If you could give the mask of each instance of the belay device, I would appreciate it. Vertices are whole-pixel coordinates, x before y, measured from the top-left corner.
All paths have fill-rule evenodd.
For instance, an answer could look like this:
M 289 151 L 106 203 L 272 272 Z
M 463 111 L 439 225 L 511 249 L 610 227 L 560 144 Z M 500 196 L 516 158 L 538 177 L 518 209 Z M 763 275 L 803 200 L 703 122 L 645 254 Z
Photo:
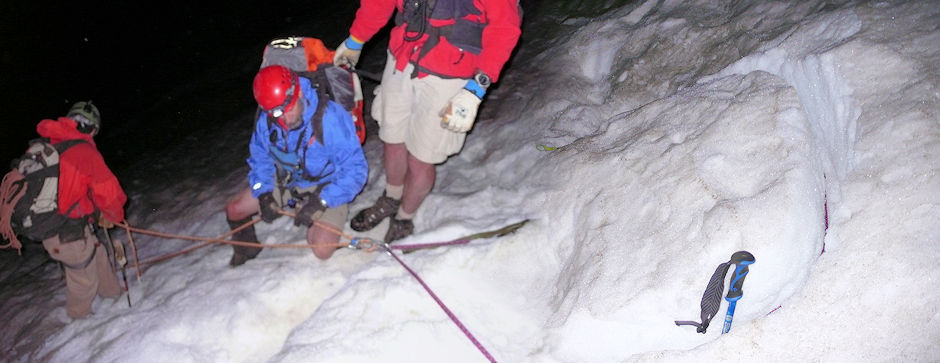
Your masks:
M 725 276 L 733 263 L 736 267 L 730 285 L 728 293 L 725 298 L 729 303 L 723 328 L 722 334 L 727 333 L 730 329 L 737 301 L 743 296 L 742 286 L 748 271 L 748 266 L 756 261 L 754 256 L 746 251 L 738 251 L 732 255 L 730 261 L 720 264 L 713 274 L 706 288 L 701 301 L 701 323 L 693 321 L 675 321 L 676 326 L 687 325 L 697 326 L 697 332 L 704 334 L 712 319 L 720 308 L 721 296 L 723 292 Z

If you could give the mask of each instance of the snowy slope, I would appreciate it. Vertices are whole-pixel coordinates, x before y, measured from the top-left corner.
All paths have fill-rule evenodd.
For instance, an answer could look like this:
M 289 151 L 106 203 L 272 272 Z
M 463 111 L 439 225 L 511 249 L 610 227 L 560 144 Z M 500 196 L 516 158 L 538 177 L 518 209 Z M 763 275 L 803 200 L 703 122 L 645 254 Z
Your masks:
M 541 4 L 526 12 L 525 40 L 487 101 L 462 153 L 438 168 L 438 181 L 416 217 L 416 235 L 399 244 L 443 241 L 527 219 L 531 222 L 512 235 L 402 255 L 496 360 L 510 362 L 711 361 L 758 359 L 768 361 L 935 361 L 940 359 L 940 292 L 940 205 L 940 94 L 939 2 L 772 2 L 650 1 L 621 5 L 611 1 Z M 3 255 L 0 320 L 12 322 L 0 335 L 6 360 L 93 361 L 477 362 L 487 360 L 401 265 L 385 254 L 346 250 L 323 262 L 298 248 L 265 249 L 259 257 L 236 269 L 227 266 L 231 248 L 217 245 L 148 266 L 139 280 L 131 276 L 132 309 L 125 300 L 96 302 L 94 317 L 69 323 L 61 306 L 65 295 L 55 270 L 35 248 L 22 260 Z M 216 236 L 228 231 L 222 210 L 226 200 L 244 187 L 250 114 L 168 154 L 141 162 L 123 183 L 132 197 L 128 219 L 134 226 L 185 235 Z M 725 302 L 706 335 L 672 321 L 699 319 L 700 297 L 715 267 L 740 249 L 755 254 L 730 334 L 720 335 Z M 369 205 L 384 189 L 380 142 L 372 136 L 365 146 L 370 165 L 369 185 L 352 206 L 353 212 Z M 285 218 L 257 228 L 265 245 L 303 244 L 303 233 Z M 141 260 L 190 247 L 190 242 L 134 235 Z M 380 238 L 385 224 L 361 236 Z

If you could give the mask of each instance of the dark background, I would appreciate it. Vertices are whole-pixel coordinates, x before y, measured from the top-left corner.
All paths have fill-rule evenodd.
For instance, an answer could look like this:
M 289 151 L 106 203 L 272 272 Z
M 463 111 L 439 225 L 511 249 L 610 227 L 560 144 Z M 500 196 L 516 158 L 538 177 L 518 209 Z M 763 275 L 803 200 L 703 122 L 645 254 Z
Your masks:
M 102 114 L 102 131 L 95 139 L 106 161 L 116 173 L 134 162 L 137 155 L 157 153 L 184 140 L 200 140 L 200 134 L 210 128 L 227 127 L 251 128 L 251 124 L 231 124 L 238 116 L 253 113 L 256 106 L 251 94 L 251 80 L 260 65 L 263 46 L 274 38 L 293 35 L 313 36 L 323 39 L 327 46 L 333 48 L 345 38 L 359 3 L 355 1 L 239 1 L 216 7 L 215 2 L 56 2 L 42 0 L 37 2 L 9 1 L 0 5 L 0 83 L 3 87 L 2 108 L 4 117 L 0 161 L 5 163 L 23 153 L 29 140 L 36 137 L 35 126 L 41 119 L 62 117 L 74 102 L 91 99 Z
M 221 128 L 237 128 L 247 134 L 253 126 L 251 118 L 256 108 L 251 92 L 251 81 L 260 66 L 263 47 L 272 39 L 288 36 L 320 37 L 329 48 L 334 48 L 346 38 L 360 1 L 351 0 L 291 0 L 272 2 L 252 0 L 228 3 L 218 7 L 214 2 L 182 1 L 130 4 L 97 1 L 58 2 L 38 0 L 0 2 L 0 111 L 4 117 L 0 140 L 0 163 L 6 163 L 22 154 L 31 139 L 38 137 L 34 127 L 40 120 L 64 116 L 73 103 L 91 99 L 102 113 L 102 128 L 95 140 L 108 165 L 122 180 L 122 172 L 141 160 L 158 158 L 169 148 L 217 137 Z M 380 74 L 384 63 L 389 25 L 366 44 L 358 68 L 371 74 Z M 566 1 L 553 2 L 521 1 L 525 13 L 523 27 L 564 21 L 566 17 L 534 16 L 536 8 L 545 7 L 559 14 L 570 14 L 578 8 Z M 363 90 L 366 97 L 366 124 L 369 135 L 376 131 L 368 113 L 374 83 L 363 77 Z M 515 55 L 504 68 L 504 74 L 515 60 Z M 556 37 L 548 34 L 541 34 L 549 42 Z M 526 38 L 524 29 L 517 52 Z

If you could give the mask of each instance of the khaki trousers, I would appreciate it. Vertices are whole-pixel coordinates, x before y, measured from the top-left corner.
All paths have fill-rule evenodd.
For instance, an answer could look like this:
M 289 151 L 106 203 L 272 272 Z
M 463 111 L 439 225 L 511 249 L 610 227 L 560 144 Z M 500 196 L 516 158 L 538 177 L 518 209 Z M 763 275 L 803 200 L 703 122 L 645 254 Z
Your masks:
M 87 261 L 92 252 L 94 256 L 88 265 L 80 269 L 65 267 L 65 272 L 67 292 L 66 309 L 68 316 L 74 319 L 84 317 L 92 313 L 92 304 L 96 295 L 108 298 L 117 298 L 123 290 L 120 286 L 115 274 L 112 269 L 104 246 L 100 246 L 96 238 L 86 226 L 84 239 L 62 243 L 57 235 L 43 241 L 43 246 L 52 258 L 66 265 L 79 266 Z

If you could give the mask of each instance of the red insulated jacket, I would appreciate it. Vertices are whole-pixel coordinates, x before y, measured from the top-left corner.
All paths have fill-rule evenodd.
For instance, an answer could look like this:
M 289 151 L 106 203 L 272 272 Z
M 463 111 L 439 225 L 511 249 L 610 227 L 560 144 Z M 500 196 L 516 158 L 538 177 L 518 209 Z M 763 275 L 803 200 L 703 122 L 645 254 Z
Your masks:
M 116 177 L 106 165 L 91 136 L 77 131 L 77 122 L 67 117 L 61 117 L 57 120 L 45 119 L 36 126 L 40 136 L 49 138 L 52 144 L 68 140 L 81 139 L 88 142 L 75 144 L 60 155 L 60 174 L 58 186 L 58 207 L 61 214 L 77 202 L 78 204 L 67 217 L 74 218 L 86 217 L 94 213 L 97 207 L 109 221 L 120 222 L 124 220 L 124 205 L 127 198 Z
M 471 78 L 477 70 L 484 72 L 495 82 L 499 79 L 501 69 L 510 56 L 521 34 L 521 17 L 518 0 L 437 0 L 438 6 L 442 3 L 457 8 L 475 7 L 474 11 L 466 12 L 461 20 L 482 25 L 482 33 L 480 40 L 481 50 L 477 52 L 452 45 L 446 37 L 440 37 L 440 42 L 422 55 L 422 48 L 428 40 L 430 34 L 407 31 L 408 23 L 397 24 L 390 32 L 389 50 L 396 60 L 396 69 L 403 70 L 409 62 L 414 63 L 419 71 L 418 78 L 431 74 L 437 75 L 443 78 Z M 401 13 L 403 8 L 403 0 L 362 0 L 354 21 L 350 29 L 350 35 L 363 42 L 368 41 L 388 22 L 395 10 Z M 428 24 L 432 27 L 446 26 L 454 23 L 455 19 L 429 19 Z M 416 36 L 417 40 L 408 40 Z

